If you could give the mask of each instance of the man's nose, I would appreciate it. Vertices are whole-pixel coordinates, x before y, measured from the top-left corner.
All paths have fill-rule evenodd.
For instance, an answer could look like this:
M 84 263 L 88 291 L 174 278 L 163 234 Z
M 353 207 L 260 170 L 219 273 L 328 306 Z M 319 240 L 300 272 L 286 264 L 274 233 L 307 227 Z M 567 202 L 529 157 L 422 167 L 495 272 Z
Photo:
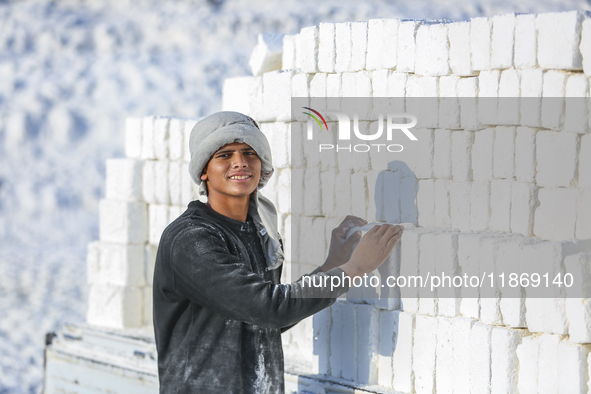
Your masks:
M 248 166 L 248 164 L 243 154 L 242 153 L 238 153 L 234 155 L 233 166 L 234 167 L 239 168 L 243 168 Z

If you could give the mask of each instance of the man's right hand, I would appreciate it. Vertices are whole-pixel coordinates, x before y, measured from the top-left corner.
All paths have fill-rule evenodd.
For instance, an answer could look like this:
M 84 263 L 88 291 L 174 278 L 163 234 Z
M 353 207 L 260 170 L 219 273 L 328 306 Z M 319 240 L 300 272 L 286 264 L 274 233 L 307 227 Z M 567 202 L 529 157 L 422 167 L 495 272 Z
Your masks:
M 404 227 L 399 225 L 382 224 L 384 225 L 375 226 L 364 235 L 353 252 L 349 261 L 340 267 L 348 276 L 352 278 L 368 274 L 376 269 L 383 264 L 402 235 Z

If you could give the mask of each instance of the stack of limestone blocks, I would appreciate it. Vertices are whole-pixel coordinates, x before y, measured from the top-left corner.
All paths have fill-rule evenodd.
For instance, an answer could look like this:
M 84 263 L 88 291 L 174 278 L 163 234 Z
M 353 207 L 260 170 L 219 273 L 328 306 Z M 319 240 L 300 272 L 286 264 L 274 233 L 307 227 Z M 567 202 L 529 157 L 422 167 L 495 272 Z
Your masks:
M 224 85 L 223 108 L 247 113 L 258 121 L 271 141 L 277 172 L 263 191 L 278 207 L 284 239 L 291 240 L 287 253 L 294 277 L 312 270 L 327 251 L 329 231 L 349 212 L 370 220 L 411 223 L 388 263 L 400 276 L 445 270 L 445 274 L 519 272 L 520 262 L 537 262 L 540 272 L 569 273 L 589 284 L 591 278 L 591 138 L 587 105 L 567 98 L 588 98 L 591 73 L 591 17 L 576 11 L 533 15 L 510 14 L 451 23 L 425 21 L 375 20 L 314 26 L 284 38 L 283 69 L 259 76 L 228 79 Z M 384 300 L 355 292 L 283 334 L 287 362 L 313 373 L 404 392 L 588 393 L 591 340 L 591 293 L 586 288 L 583 299 L 569 297 L 569 290 L 561 287 L 552 298 L 528 298 L 529 288 L 499 289 L 494 298 L 444 298 L 411 296 Z M 413 174 L 387 165 L 393 156 L 368 154 L 365 168 L 357 168 L 349 161 L 334 157 L 327 161 L 300 157 L 295 137 L 306 125 L 292 121 L 290 97 L 538 97 L 558 97 L 558 107 L 539 107 L 532 113 L 520 113 L 519 108 L 498 108 L 498 124 L 491 124 L 488 112 L 477 108 L 454 108 L 451 118 L 442 116 L 428 128 L 412 131 L 423 144 L 420 152 L 395 158 L 406 163 Z M 310 228 L 326 229 L 327 238 L 306 239 Z M 290 201 L 289 186 L 300 188 L 304 201 Z M 291 204 L 302 204 L 304 215 L 296 218 L 290 215 Z M 565 125 L 570 113 L 586 120 Z M 300 243 L 306 246 L 305 256 L 295 255 Z M 291 234 L 292 222 L 300 228 L 299 234 Z M 340 185 L 353 185 L 350 193 Z
M 125 158 L 106 160 L 106 198 L 99 202 L 100 240 L 88 244 L 87 275 L 89 287 L 87 322 L 91 324 L 118 329 L 144 329 L 152 334 L 152 288 L 154 263 L 158 244 L 163 230 L 173 220 L 184 212 L 188 203 L 198 198 L 196 186 L 190 177 L 188 167 L 190 156 L 188 149 L 189 134 L 197 120 L 191 119 L 176 119 L 150 116 L 142 118 L 130 118 L 126 122 Z

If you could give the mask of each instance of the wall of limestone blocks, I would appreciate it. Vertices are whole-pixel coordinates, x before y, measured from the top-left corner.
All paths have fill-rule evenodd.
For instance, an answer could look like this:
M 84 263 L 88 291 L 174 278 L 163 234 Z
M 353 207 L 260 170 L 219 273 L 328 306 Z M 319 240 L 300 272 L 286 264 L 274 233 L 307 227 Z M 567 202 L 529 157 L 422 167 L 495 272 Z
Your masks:
M 313 269 L 327 250 L 329 232 L 349 212 L 373 221 L 410 224 L 387 265 L 397 274 L 488 272 L 518 271 L 523 262 L 536 262 L 540 272 L 569 273 L 588 282 L 591 260 L 591 142 L 588 101 L 591 72 L 591 20 L 587 13 L 573 12 L 534 15 L 501 15 L 461 22 L 378 20 L 312 26 L 284 39 L 282 69 L 258 76 L 227 79 L 224 88 L 223 109 L 244 112 L 256 119 L 271 141 L 278 176 L 262 191 L 278 205 L 282 227 L 293 244 L 288 249 L 293 279 Z M 312 372 L 354 382 L 359 386 L 372 385 L 408 392 L 588 392 L 591 313 L 589 298 L 572 298 L 572 289 L 556 289 L 551 298 L 537 299 L 531 286 L 496 289 L 495 297 L 422 297 L 418 294 L 399 298 L 353 291 L 330 308 L 306 320 L 283 335 L 287 363 Z M 292 120 L 290 97 L 309 97 L 312 103 L 324 97 L 406 97 L 475 98 L 436 116 L 433 123 L 415 132 L 423 142 L 419 152 L 395 157 L 407 166 L 387 165 L 393 158 L 371 152 L 354 164 L 340 157 L 301 159 L 295 137 L 306 125 Z M 495 115 L 478 107 L 478 98 L 524 98 L 539 99 L 539 106 L 507 106 L 508 100 L 499 100 Z M 303 206 L 303 216 L 293 217 L 288 209 L 295 204 Z M 311 229 L 325 229 L 327 237 L 310 237 Z M 302 191 L 289 196 L 285 189 L 290 186 Z M 591 297 L 587 290 L 577 296 Z M 302 256 L 294 254 L 304 245 Z
M 285 280 L 294 280 L 319 264 L 328 249 L 328 233 L 348 212 L 375 221 L 408 223 L 404 236 L 386 265 L 401 276 L 439 270 L 457 274 L 518 267 L 521 261 L 538 261 L 542 269 L 591 279 L 591 142 L 589 123 L 565 124 L 569 111 L 588 114 L 588 107 L 567 97 L 588 97 L 591 72 L 591 21 L 586 13 L 570 12 L 554 14 L 506 15 L 449 23 L 426 21 L 377 20 L 312 26 L 284 39 L 283 69 L 259 76 L 228 79 L 224 86 L 223 110 L 237 110 L 255 118 L 271 142 L 276 173 L 262 192 L 277 204 L 280 229 L 286 244 Z M 518 287 L 516 293 L 500 288 L 494 298 L 422 297 L 418 294 L 387 297 L 353 291 L 326 310 L 307 319 L 283 335 L 287 363 L 302 370 L 352 382 L 407 392 L 588 392 L 591 333 L 591 298 L 568 298 L 568 290 L 557 291 L 554 298 L 528 298 L 528 288 Z M 161 231 L 198 196 L 188 173 L 188 136 L 196 120 L 149 117 L 129 119 L 126 125 L 126 158 L 107 160 L 106 196 L 100 203 L 100 239 L 88 245 L 88 323 L 116 328 L 151 328 L 151 282 L 154 257 Z M 556 97 L 564 99 L 558 108 L 539 108 L 532 115 L 499 108 L 499 124 L 491 124 L 484 111 L 456 109 L 455 118 L 438 117 L 431 126 L 416 131 L 418 139 L 426 142 L 416 156 L 398 157 L 411 171 L 390 165 L 384 155 L 368 154 L 362 167 L 336 156 L 328 161 L 301 160 L 290 136 L 301 131 L 304 124 L 292 121 L 290 97 Z M 327 237 L 310 239 L 306 228 L 324 229 Z M 291 217 L 291 204 L 305 205 L 304 216 Z M 292 201 L 291 187 L 300 187 L 302 201 Z M 338 188 L 342 184 L 355 185 L 349 196 Z M 307 245 L 305 256 L 296 255 L 296 245 Z

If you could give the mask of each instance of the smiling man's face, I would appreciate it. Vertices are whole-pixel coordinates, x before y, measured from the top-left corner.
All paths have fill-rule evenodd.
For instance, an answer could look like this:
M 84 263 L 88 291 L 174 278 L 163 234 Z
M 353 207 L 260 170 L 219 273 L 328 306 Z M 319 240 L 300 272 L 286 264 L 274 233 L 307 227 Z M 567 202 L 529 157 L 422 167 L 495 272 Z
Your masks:
M 223 146 L 212 156 L 200 178 L 207 183 L 208 195 L 208 200 L 217 199 L 225 200 L 237 198 L 242 199 L 249 196 L 257 188 L 261 174 L 261 160 L 253 149 L 248 145 L 244 143 L 232 143 Z

